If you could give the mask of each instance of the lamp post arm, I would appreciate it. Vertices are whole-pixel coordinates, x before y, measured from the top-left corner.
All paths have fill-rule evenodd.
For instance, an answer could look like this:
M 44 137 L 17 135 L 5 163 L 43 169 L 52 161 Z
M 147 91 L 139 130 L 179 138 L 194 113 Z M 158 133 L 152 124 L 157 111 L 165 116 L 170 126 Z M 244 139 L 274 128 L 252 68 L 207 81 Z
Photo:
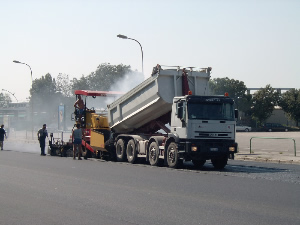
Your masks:
M 130 38 L 126 38 L 128 39 L 136 41 L 140 46 L 141 50 L 142 58 L 142 72 L 144 75 L 143 64 L 143 53 L 142 46 L 139 41 L 135 40 L 137 39 Z
M 2 89 L 2 91 L 6 91 L 12 95 L 16 100 L 18 103 L 18 100 L 14 94 L 14 93 L 11 92 L 5 89 Z
M 31 74 L 31 79 L 33 83 L 32 71 L 31 67 L 29 67 L 31 66 L 25 63 L 22 63 L 26 65 L 30 68 Z
M 32 73 L 32 69 L 31 69 L 30 65 L 27 64 L 16 60 L 15 60 L 12 62 L 26 65 L 30 68 L 31 74 L 31 80 L 33 81 Z
M 32 140 L 33 138 L 33 132 L 34 128 L 33 121 L 34 114 L 33 109 L 34 111 L 33 103 L 33 99 L 31 99 L 31 109 L 32 113 L 31 118 L 32 125 L 31 123 L 32 127 Z M 27 64 L 16 60 L 12 61 L 15 63 L 24 64 L 29 67 L 30 71 L 31 71 L 31 75 L 32 87 L 33 89 L 33 82 L 32 71 L 31 67 Z M 31 96 L 32 98 L 32 93 Z

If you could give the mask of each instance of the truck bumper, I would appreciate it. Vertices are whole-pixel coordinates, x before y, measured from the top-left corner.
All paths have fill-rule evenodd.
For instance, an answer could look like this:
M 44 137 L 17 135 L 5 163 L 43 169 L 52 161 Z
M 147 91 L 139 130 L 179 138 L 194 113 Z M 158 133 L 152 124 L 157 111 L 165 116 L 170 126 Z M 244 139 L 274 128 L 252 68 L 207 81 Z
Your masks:
M 233 156 L 235 152 L 236 154 L 237 152 L 237 148 L 238 144 L 235 142 L 231 140 L 180 140 L 179 144 L 178 145 L 178 149 L 180 156 L 186 160 L 201 159 L 206 159 L 204 160 L 215 158 L 219 158 L 227 156 Z

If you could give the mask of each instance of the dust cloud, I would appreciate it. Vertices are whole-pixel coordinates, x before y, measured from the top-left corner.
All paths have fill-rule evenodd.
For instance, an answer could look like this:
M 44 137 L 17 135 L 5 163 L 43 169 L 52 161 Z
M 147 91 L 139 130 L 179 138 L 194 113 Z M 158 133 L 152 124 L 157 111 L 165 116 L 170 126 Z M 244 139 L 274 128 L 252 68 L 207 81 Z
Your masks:
M 37 140 L 37 133 L 43 124 L 47 124 L 47 129 L 50 139 L 50 133 L 53 133 L 55 138 L 59 139 L 63 139 L 63 141 L 68 141 L 75 122 L 71 119 L 74 118 L 74 108 L 73 106 L 76 100 L 75 96 L 71 97 L 65 97 L 57 95 L 55 98 L 49 98 L 48 96 L 44 96 L 43 98 L 35 96 L 33 99 L 33 115 L 31 114 L 32 110 L 32 106 L 29 102 L 17 103 L 12 103 L 5 109 L 6 113 L 2 112 L 2 122 L 0 118 L 0 123 L 5 125 L 6 132 L 11 143 L 15 142 L 16 145 L 21 140 L 35 141 L 34 143 L 38 145 Z M 139 84 L 144 81 L 144 74 L 135 71 L 125 75 L 124 77 L 111 86 L 110 91 L 120 92 L 124 94 Z M 107 114 L 107 105 L 117 100 L 121 95 L 110 97 L 95 97 L 97 98 L 88 97 L 87 101 L 87 108 L 94 109 L 97 113 L 105 115 Z M 19 147 L 22 147 L 21 142 Z

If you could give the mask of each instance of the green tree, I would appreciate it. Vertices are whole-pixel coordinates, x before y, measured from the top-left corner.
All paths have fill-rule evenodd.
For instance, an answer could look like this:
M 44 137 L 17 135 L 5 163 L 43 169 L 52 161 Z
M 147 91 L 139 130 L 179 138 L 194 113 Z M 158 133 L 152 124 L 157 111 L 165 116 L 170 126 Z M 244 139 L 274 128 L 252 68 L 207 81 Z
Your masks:
M 98 66 L 95 72 L 90 73 L 88 76 L 83 76 L 79 79 L 75 78 L 69 81 L 69 76 L 65 74 L 59 74 L 55 80 L 49 73 L 39 79 L 34 79 L 32 87 L 30 91 L 31 96 L 30 99 L 30 110 L 33 102 L 35 117 L 35 125 L 46 123 L 57 123 L 58 119 L 58 106 L 62 104 L 65 105 L 66 116 L 71 114 L 74 110 L 73 105 L 75 101 L 74 90 L 90 90 L 109 91 L 116 83 L 124 78 L 128 80 L 134 81 L 139 84 L 139 80 L 135 79 L 134 75 L 139 75 L 138 78 L 143 78 L 143 76 L 132 71 L 130 67 L 122 64 L 116 65 L 111 65 L 108 63 L 103 63 Z M 123 82 L 122 85 L 127 86 L 134 85 Z M 114 86 L 115 87 L 119 88 L 118 86 Z
M 70 80 L 69 81 L 69 76 L 65 74 L 60 73 L 57 77 L 56 80 L 56 88 L 57 92 L 59 92 L 65 97 L 69 97 L 73 96 L 72 89 L 72 84 Z
M 210 81 L 210 87 L 213 92 L 213 94 L 220 95 L 224 95 L 225 92 L 227 92 L 231 98 L 233 98 L 235 101 L 236 99 L 244 97 L 245 93 L 247 90 L 247 88 L 243 81 L 236 80 L 227 78 L 226 76 L 225 78 L 216 78 Z
M 244 112 L 244 113 L 248 115 L 252 105 L 252 95 L 248 94 L 250 95 L 245 94 L 247 90 L 247 88 L 243 81 L 236 80 L 227 77 L 223 78 L 216 78 L 212 80 L 211 80 L 209 84 L 213 94 L 218 95 L 223 95 L 226 91 L 229 95 L 229 97 L 233 98 L 235 102 L 236 106 L 236 108 L 240 111 Z
M 74 91 L 77 90 L 90 90 L 90 88 L 89 81 L 87 77 L 82 76 L 80 79 L 74 78 L 73 79 L 71 82 L 72 91 L 71 89 L 71 91 L 74 96 Z
M 50 95 L 54 95 L 52 94 L 56 93 L 56 83 L 54 78 L 52 78 L 51 74 L 47 73 L 44 77 L 43 75 L 40 79 L 35 79 L 33 82 L 32 87 L 30 91 L 31 96 L 32 96 L 35 98 L 45 99 Z
M 8 107 L 8 104 L 13 101 L 11 99 L 9 95 L 10 94 L 3 93 L 5 94 L 1 93 L 0 94 L 0 107 Z
M 64 122 L 67 128 L 68 127 L 72 127 L 75 123 L 69 119 L 71 114 L 74 112 L 74 106 L 75 98 L 74 93 L 72 89 L 73 84 L 68 75 L 60 73 L 57 77 L 56 80 L 56 87 L 57 93 L 55 97 L 57 98 L 57 103 L 60 105 L 64 105 L 65 116 L 65 120 Z M 59 118 L 54 117 L 56 118 L 54 120 L 58 121 Z M 58 105 L 57 104 L 56 109 L 58 109 Z
M 57 108 L 60 103 L 59 98 L 61 94 L 57 92 L 56 82 L 54 78 L 52 78 L 51 74 L 47 73 L 46 75 L 34 80 L 30 92 L 31 96 L 30 101 L 30 110 L 32 106 L 33 103 L 34 119 L 34 125 L 37 126 L 41 126 L 41 124 L 46 123 L 53 123 L 54 120 L 57 115 Z
M 300 114 L 300 90 L 294 89 L 292 89 L 282 94 L 279 102 L 279 106 L 286 112 L 289 117 L 290 118 L 296 122 L 296 126 L 299 126 Z
M 277 92 L 268 84 L 265 88 L 263 88 L 255 93 L 253 99 L 253 105 L 251 110 L 252 114 L 252 119 L 258 122 L 260 126 L 266 119 L 270 117 L 273 111 L 275 106 L 278 104 L 279 98 L 279 93 Z
M 130 66 L 126 66 L 122 64 L 116 65 L 112 65 L 105 63 L 98 66 L 97 70 L 89 75 L 90 86 L 91 90 L 94 90 L 109 91 L 111 86 L 121 79 L 127 74 L 132 72 L 130 68 Z
M 251 114 L 251 110 L 253 103 L 253 96 L 250 94 L 244 94 L 244 96 L 243 97 L 239 97 L 236 101 L 237 108 L 241 111 L 245 113 L 246 116 L 250 116 Z
M 90 90 L 109 91 L 111 86 L 121 79 L 127 74 L 132 73 L 131 67 L 122 64 L 116 65 L 112 65 L 108 63 L 101 63 L 97 68 L 95 72 L 93 72 L 86 77 L 83 76 L 79 79 L 74 78 L 72 81 L 72 87 L 73 91 L 76 90 Z

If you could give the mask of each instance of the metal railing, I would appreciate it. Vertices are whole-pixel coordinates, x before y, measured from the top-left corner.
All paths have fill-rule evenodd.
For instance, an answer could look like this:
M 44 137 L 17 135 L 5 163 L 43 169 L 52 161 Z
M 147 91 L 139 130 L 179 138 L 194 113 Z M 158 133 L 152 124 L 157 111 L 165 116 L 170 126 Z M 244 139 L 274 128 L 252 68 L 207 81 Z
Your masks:
M 294 156 L 296 156 L 296 143 L 294 138 L 288 138 L 274 137 L 251 137 L 250 140 L 250 154 L 252 153 L 251 146 L 252 140 L 253 138 L 264 139 L 290 139 L 294 141 Z

